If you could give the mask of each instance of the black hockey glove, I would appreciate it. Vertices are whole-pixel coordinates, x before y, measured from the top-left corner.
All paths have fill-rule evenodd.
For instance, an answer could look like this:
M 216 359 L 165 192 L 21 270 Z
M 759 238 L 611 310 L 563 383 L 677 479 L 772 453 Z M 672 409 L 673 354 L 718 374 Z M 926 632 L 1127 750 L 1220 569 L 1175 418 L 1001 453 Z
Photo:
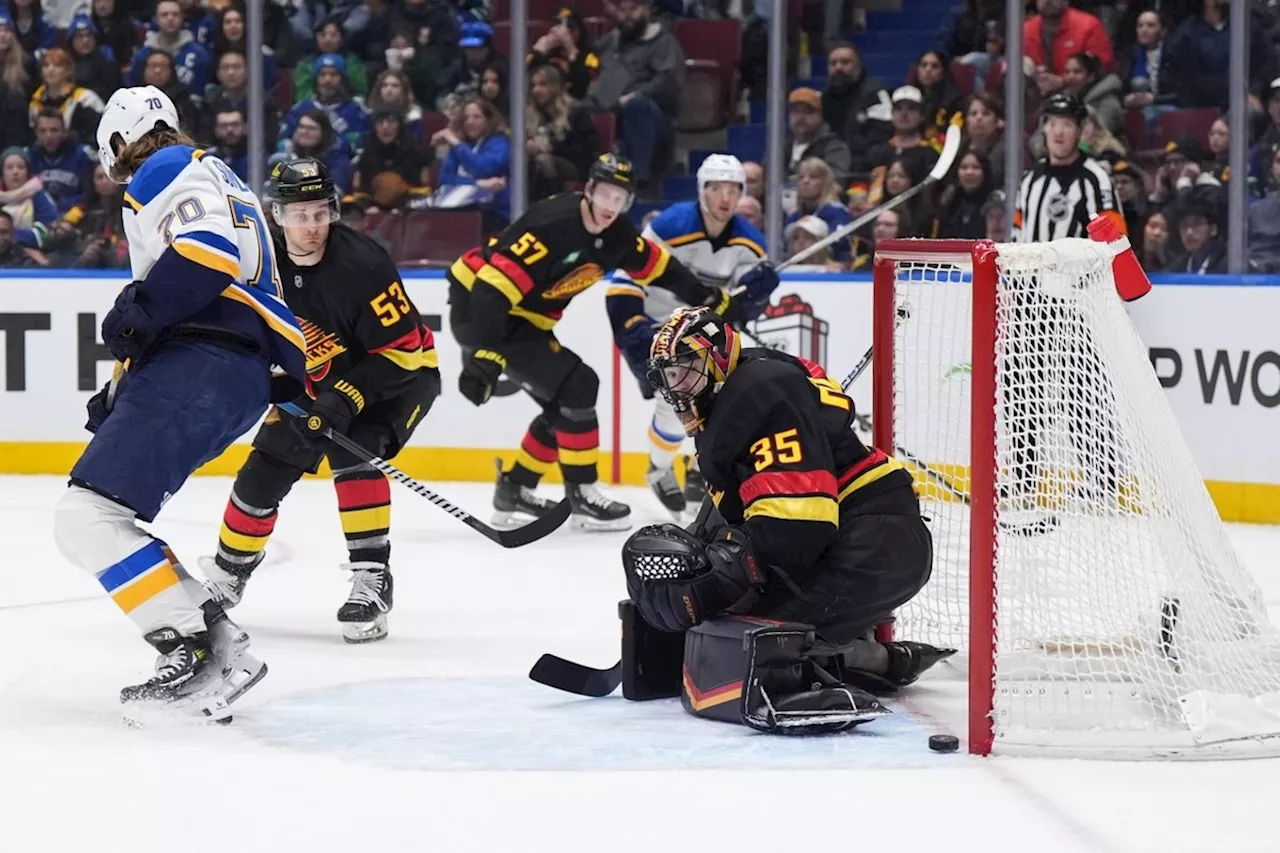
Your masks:
M 710 544 L 704 544 L 678 526 L 665 524 L 645 527 L 633 534 L 624 545 L 623 560 L 629 595 L 646 622 L 658 630 L 669 632 L 685 631 L 741 602 L 751 590 L 762 589 L 766 581 L 746 534 L 735 526 L 722 528 Z
M 506 361 L 498 352 L 482 349 L 476 351 L 464 366 L 459 379 L 459 391 L 468 400 L 478 407 L 489 400 L 497 386 L 499 378 L 506 369 Z
M 347 383 L 340 381 L 335 384 L 335 389 L 328 389 L 320 392 L 311 406 L 307 417 L 303 423 L 308 434 L 314 437 L 323 437 L 327 430 L 345 434 L 351 420 L 363 405 L 356 402 L 363 399 L 355 389 Z M 340 385 L 345 385 L 352 390 L 348 393 L 336 388 Z M 353 399 L 351 392 L 358 396 Z
M 134 281 L 125 287 L 117 297 L 114 306 L 103 319 L 101 330 L 103 343 L 115 358 L 120 361 L 139 358 L 162 329 L 135 301 L 140 282 Z
M 269 403 L 275 404 L 294 401 L 305 395 L 305 383 L 287 374 L 272 374 L 270 379 L 269 394 Z
M 769 303 L 772 294 L 780 284 L 779 275 L 771 263 L 765 261 L 741 276 L 735 289 L 742 304 L 742 311 L 746 320 L 754 320 L 761 314 Z

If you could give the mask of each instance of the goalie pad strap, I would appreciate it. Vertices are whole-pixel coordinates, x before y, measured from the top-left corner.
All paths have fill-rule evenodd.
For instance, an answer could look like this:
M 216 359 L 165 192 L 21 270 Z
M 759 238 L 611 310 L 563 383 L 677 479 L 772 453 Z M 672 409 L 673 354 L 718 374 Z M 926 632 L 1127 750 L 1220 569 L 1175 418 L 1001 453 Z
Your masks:
M 682 705 L 691 715 L 740 724 L 765 732 L 810 734 L 841 731 L 890 712 L 874 698 L 856 687 L 839 682 L 808 654 L 815 643 L 814 627 L 801 623 L 788 623 L 749 617 L 730 617 L 706 621 L 686 632 L 682 676 Z

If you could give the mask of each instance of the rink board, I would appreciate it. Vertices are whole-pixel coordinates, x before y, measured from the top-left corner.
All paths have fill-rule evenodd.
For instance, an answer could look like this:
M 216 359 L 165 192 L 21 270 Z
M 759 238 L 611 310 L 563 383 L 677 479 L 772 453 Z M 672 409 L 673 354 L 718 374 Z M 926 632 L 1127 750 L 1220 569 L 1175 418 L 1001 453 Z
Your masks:
M 1230 521 L 1280 522 L 1280 455 L 1273 452 L 1277 407 L 1280 403 L 1280 356 L 1274 318 L 1280 317 L 1280 288 L 1273 279 L 1205 278 L 1161 277 L 1157 289 L 1129 310 L 1151 354 L 1152 362 L 1222 515 Z M 110 375 L 111 359 L 98 342 L 98 326 L 127 278 L 116 273 L 68 277 L 64 271 L 5 271 L 0 280 L 0 473 L 66 473 L 86 442 L 84 403 Z M 471 405 L 455 389 L 461 365 L 460 349 L 447 330 L 447 286 L 440 272 L 406 272 L 406 288 L 435 333 L 445 391 L 396 463 L 416 477 L 432 480 L 486 480 L 492 478 L 494 457 L 511 458 L 537 406 L 507 382 L 484 408 Z M 598 285 L 577 296 L 556 331 L 562 342 L 581 356 L 600 376 L 601 473 L 607 481 L 643 484 L 651 409 L 630 371 L 616 357 L 604 308 L 605 288 Z M 761 334 L 790 351 L 821 355 L 832 373 L 842 376 L 865 352 L 871 341 L 870 275 L 786 275 L 774 302 L 793 295 L 804 312 L 766 321 Z M 248 437 L 206 468 L 203 473 L 233 474 L 247 453 Z M 869 409 L 871 381 L 868 373 L 850 390 L 860 411 Z

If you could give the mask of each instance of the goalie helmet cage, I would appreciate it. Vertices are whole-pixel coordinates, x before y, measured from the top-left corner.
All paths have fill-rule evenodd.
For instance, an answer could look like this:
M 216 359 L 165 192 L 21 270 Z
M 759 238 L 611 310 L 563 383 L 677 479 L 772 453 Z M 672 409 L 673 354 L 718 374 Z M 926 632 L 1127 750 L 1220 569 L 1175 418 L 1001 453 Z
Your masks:
M 873 440 L 910 467 L 934 538 L 935 558 L 931 581 L 880 633 L 962 650 L 953 660 L 968 668 L 968 751 L 1105 758 L 1242 757 L 1280 754 L 1280 634 L 1270 625 L 1260 591 L 1236 555 L 1115 287 L 1108 248 L 1083 239 L 1036 244 L 894 239 L 877 245 L 874 269 Z

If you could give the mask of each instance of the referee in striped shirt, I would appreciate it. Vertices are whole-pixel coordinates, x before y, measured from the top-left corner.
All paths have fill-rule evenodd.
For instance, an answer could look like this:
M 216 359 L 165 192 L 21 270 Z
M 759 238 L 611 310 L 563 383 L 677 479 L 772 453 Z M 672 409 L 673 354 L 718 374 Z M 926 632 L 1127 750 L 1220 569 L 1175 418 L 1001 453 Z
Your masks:
M 1022 178 L 1014 218 L 1015 242 L 1043 242 L 1071 237 L 1087 238 L 1087 224 L 1097 215 L 1103 214 L 1114 220 L 1121 233 L 1128 232 L 1108 170 L 1104 166 L 1081 151 L 1079 145 L 1083 123 L 1087 114 L 1084 104 L 1073 94 L 1062 92 L 1047 98 L 1041 112 L 1048 156 L 1039 161 Z
M 1080 498 L 1095 506 L 1113 504 L 1117 498 L 1117 443 L 1113 419 L 1105 413 L 1114 408 L 1114 391 L 1102 364 L 1084 316 L 1070 303 L 1048 296 L 1034 283 L 1010 294 L 1007 321 L 1022 330 L 1010 339 L 1006 365 L 1008 379 L 1003 396 L 1011 435 L 1008 467 L 1012 476 L 1002 496 L 1008 509 L 1038 512 L 1041 498 L 1061 499 Z M 1046 99 L 1042 111 L 1048 153 L 1022 178 L 1014 220 L 1014 240 L 1021 243 L 1047 242 L 1067 238 L 1087 238 L 1087 224 L 1099 214 L 1112 218 L 1122 234 L 1128 230 L 1107 169 L 1078 149 L 1086 108 L 1075 95 L 1063 92 Z M 1068 443 L 1045 436 L 1049 421 L 1059 419 L 1058 437 L 1065 431 Z M 1084 476 L 1071 477 L 1073 467 Z M 1066 478 L 1065 482 L 1041 482 Z

